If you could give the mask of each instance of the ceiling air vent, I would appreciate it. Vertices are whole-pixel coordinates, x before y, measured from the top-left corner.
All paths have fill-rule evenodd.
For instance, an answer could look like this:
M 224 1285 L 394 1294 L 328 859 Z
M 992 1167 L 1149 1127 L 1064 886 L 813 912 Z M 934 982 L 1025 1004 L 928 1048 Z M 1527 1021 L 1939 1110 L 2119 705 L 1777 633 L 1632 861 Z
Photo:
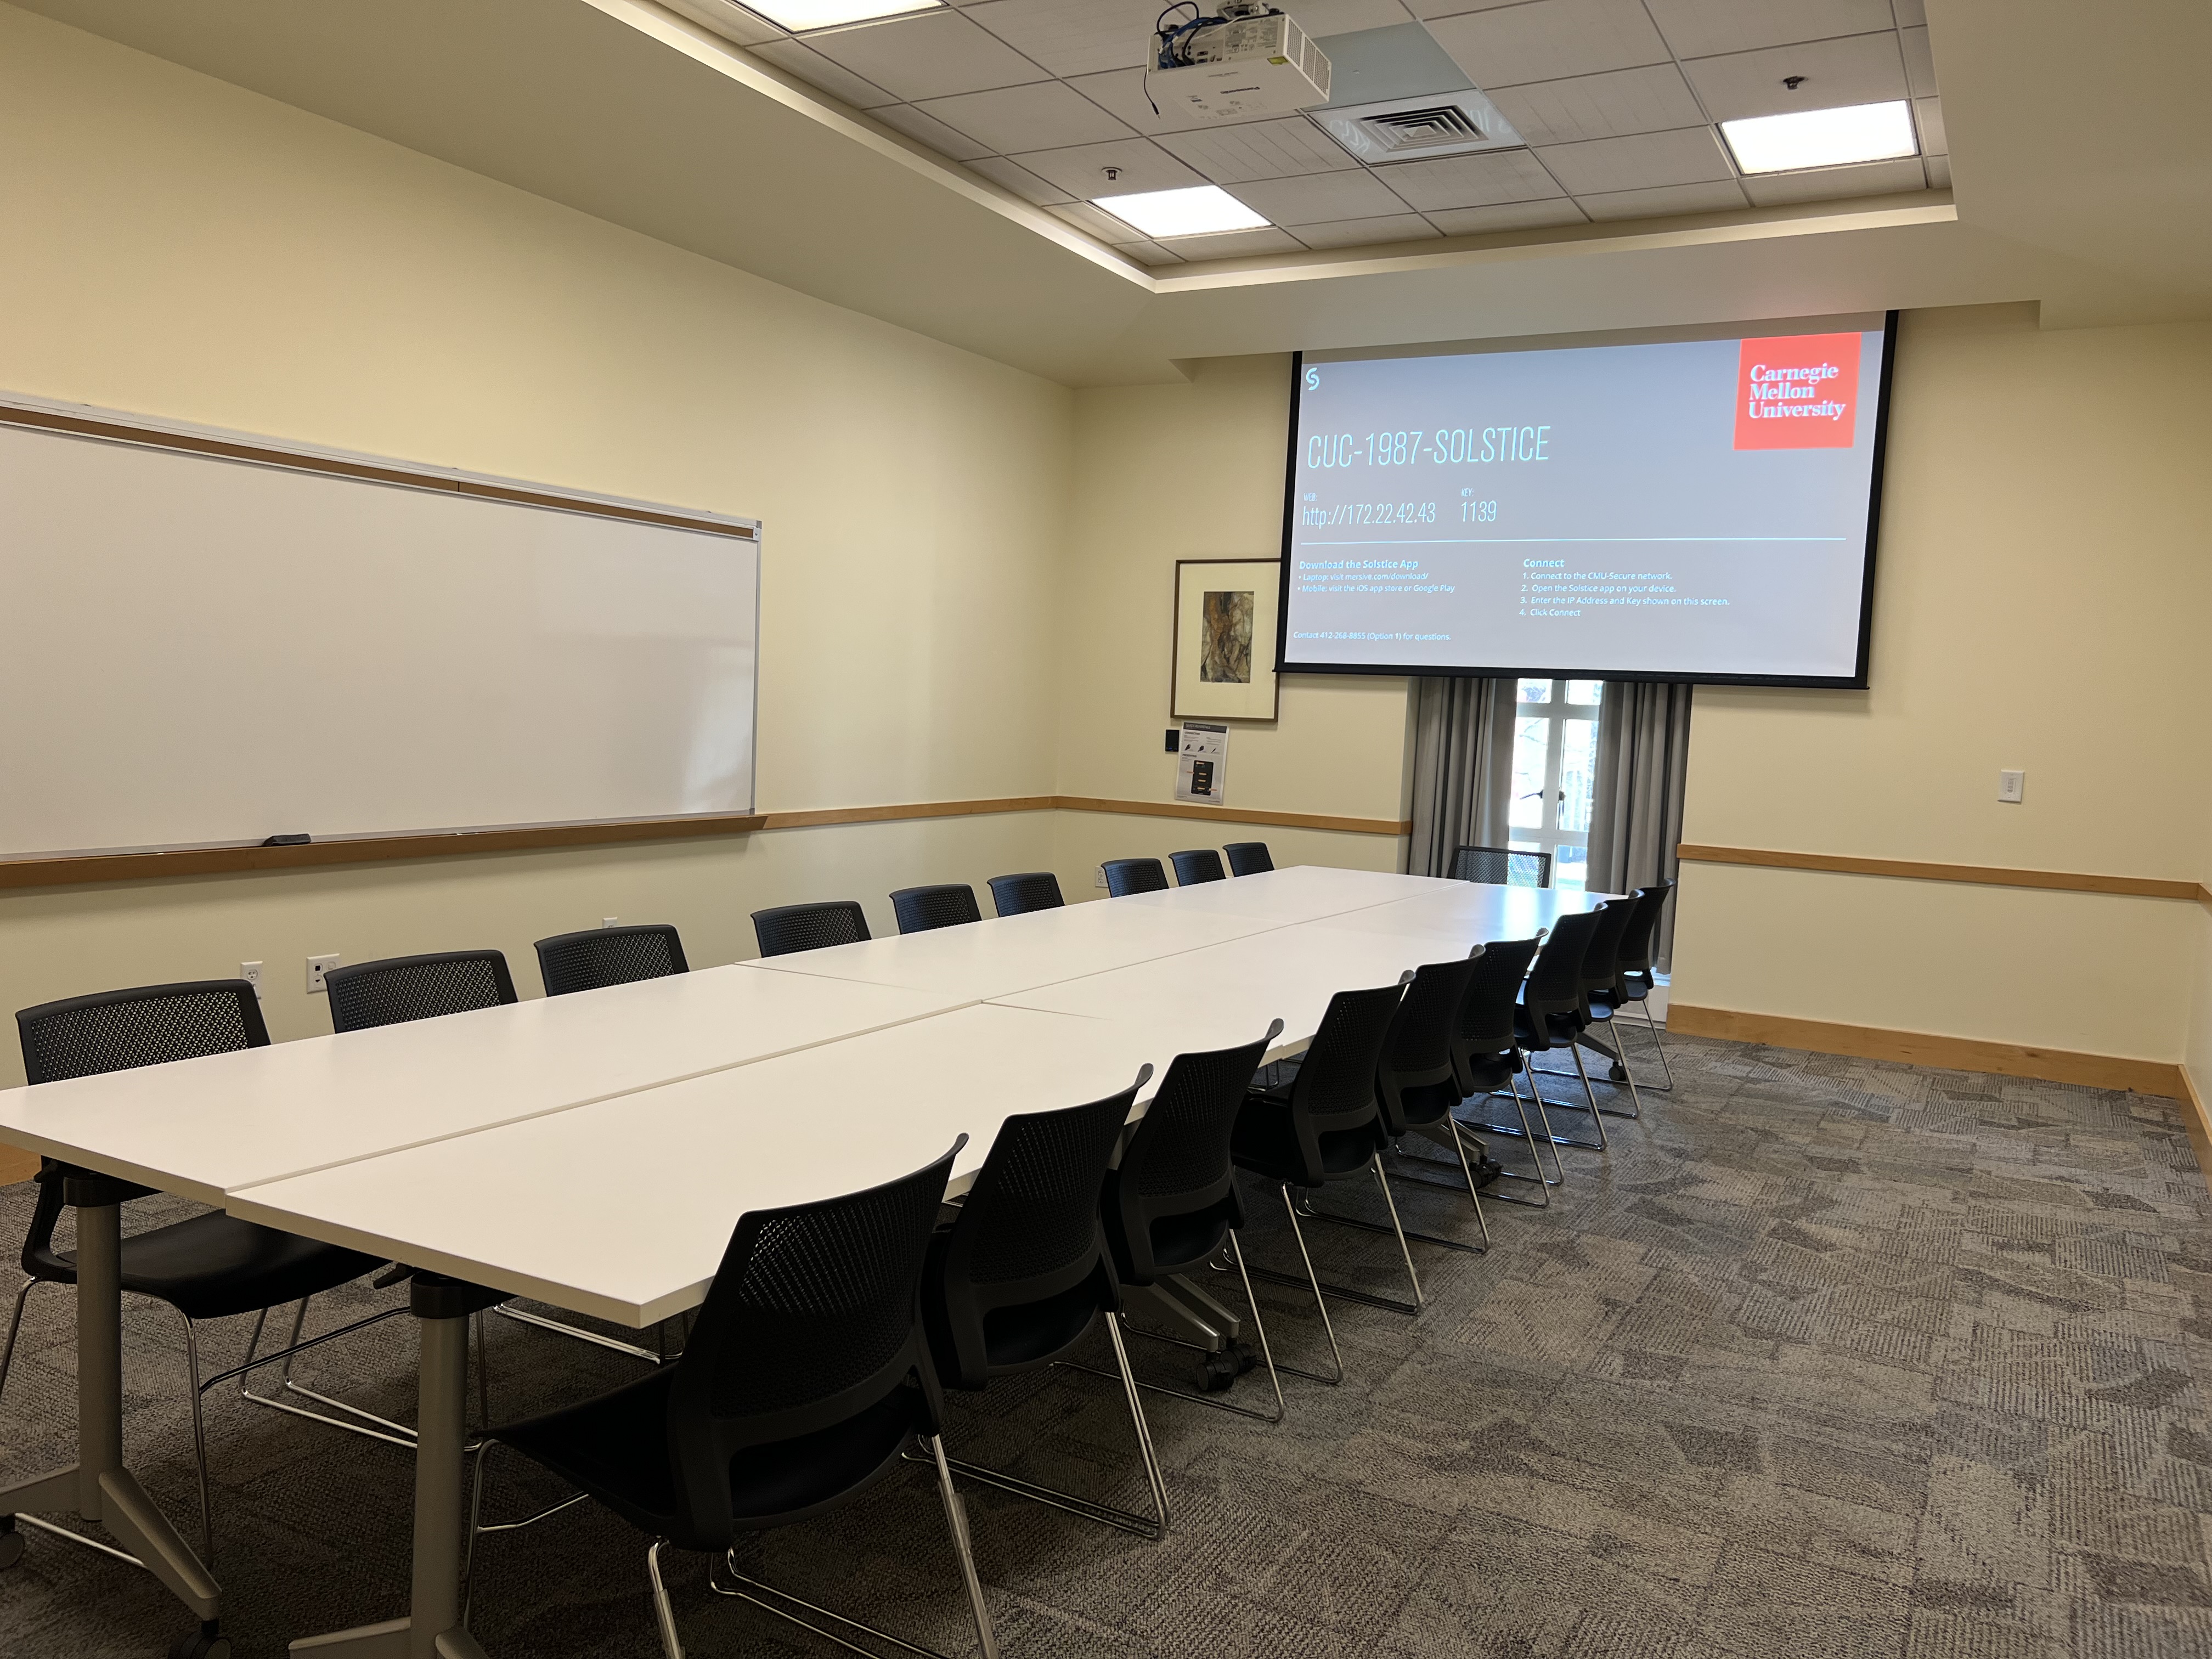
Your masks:
M 1369 166 L 1522 146 L 1524 141 L 1480 91 L 1471 90 L 1307 112 L 1345 149 Z

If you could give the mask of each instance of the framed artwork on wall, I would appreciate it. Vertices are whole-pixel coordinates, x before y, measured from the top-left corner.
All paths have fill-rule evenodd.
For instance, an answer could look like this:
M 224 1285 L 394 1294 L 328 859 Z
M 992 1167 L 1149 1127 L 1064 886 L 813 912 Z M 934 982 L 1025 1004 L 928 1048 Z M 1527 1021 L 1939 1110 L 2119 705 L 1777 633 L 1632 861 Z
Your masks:
M 1273 720 L 1278 715 L 1279 694 L 1276 672 L 1280 561 L 1275 558 L 1209 561 L 1187 560 L 1176 562 L 1171 714 L 1179 719 Z

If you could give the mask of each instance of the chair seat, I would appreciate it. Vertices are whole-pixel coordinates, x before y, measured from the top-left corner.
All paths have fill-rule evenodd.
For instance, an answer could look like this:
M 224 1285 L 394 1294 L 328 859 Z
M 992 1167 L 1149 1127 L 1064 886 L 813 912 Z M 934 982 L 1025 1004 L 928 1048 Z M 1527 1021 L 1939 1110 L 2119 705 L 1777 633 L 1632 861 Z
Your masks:
M 1231 1220 L 1225 1206 L 1210 1211 L 1158 1218 L 1150 1227 L 1150 1241 L 1154 1261 L 1161 1273 L 1183 1273 L 1203 1266 L 1225 1242 L 1231 1230 Z
M 120 1281 L 123 1290 L 162 1299 L 194 1321 L 263 1310 L 332 1289 L 377 1270 L 385 1259 L 320 1243 L 214 1211 L 169 1225 L 126 1237 L 121 1244 Z M 42 1249 L 27 1253 L 26 1267 L 34 1277 L 71 1285 L 76 1282 L 75 1252 Z
M 1060 1356 L 1084 1338 L 1107 1305 L 1105 1286 L 1095 1274 L 1062 1294 L 1044 1300 L 992 1310 L 983 1318 L 986 1362 L 993 1375 L 1030 1369 Z M 940 1365 L 939 1377 L 953 1387 L 951 1370 Z
M 1480 1093 L 1505 1088 L 1518 1069 L 1516 1054 L 1507 1054 L 1470 1056 L 1466 1066 L 1474 1092 Z
M 1397 1098 L 1405 1123 L 1410 1127 L 1422 1127 L 1441 1122 L 1462 1099 L 1455 1085 L 1448 1080 L 1440 1083 L 1403 1089 Z
M 641 1529 L 692 1549 L 720 1549 L 727 1540 L 684 1536 L 668 1438 L 669 1402 L 678 1370 L 668 1365 L 622 1388 L 579 1404 L 489 1431 L 489 1437 L 503 1443 L 587 1493 Z M 915 1389 L 898 1390 L 850 1419 L 813 1434 L 739 1450 L 730 1463 L 732 1517 L 736 1530 L 762 1530 L 804 1520 L 866 1486 L 891 1468 L 917 1432 L 921 1397 Z
M 1285 1087 L 1282 1092 L 1255 1091 L 1249 1095 L 1237 1119 L 1231 1142 L 1231 1158 L 1235 1166 L 1275 1182 L 1303 1182 L 1308 1173 L 1298 1146 Z M 1380 1121 L 1374 1121 L 1353 1130 L 1322 1132 L 1317 1136 L 1322 1173 L 1330 1176 L 1350 1174 L 1364 1167 L 1382 1144 Z
M 1515 1012 L 1515 1030 L 1516 1041 L 1522 1048 L 1541 1047 L 1572 1041 L 1577 1033 L 1577 1023 L 1571 1016 L 1553 1015 L 1547 1017 L 1548 1030 L 1540 1032 L 1535 1022 L 1524 1006 L 1516 1006 Z

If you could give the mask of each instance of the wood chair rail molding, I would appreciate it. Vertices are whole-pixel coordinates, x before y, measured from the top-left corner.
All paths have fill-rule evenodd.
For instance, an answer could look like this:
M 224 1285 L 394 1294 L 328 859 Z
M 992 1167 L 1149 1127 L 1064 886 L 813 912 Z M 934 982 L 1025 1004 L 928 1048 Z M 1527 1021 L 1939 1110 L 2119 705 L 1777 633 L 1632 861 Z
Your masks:
M 216 875 L 723 836 L 782 830 L 1058 810 L 1208 820 L 1227 826 L 1260 825 L 1395 836 L 1412 833 L 1409 822 L 1334 815 L 1218 808 L 1181 804 L 1043 795 L 878 805 L 352 837 L 284 847 L 247 845 L 143 851 L 39 855 L 0 861 L 0 890 Z
M 1683 862 L 1721 864 L 1977 884 L 2191 901 L 2212 907 L 2212 891 L 2197 881 L 1911 860 L 1892 860 L 1684 843 L 1676 851 Z

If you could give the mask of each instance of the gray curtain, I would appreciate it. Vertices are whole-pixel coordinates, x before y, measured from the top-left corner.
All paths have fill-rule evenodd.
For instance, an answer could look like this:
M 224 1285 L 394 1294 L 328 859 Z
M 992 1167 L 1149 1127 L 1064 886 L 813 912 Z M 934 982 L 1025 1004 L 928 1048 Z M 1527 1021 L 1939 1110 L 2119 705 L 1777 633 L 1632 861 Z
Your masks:
M 1411 845 L 1407 867 L 1410 873 L 1448 877 L 1454 854 L 1460 845 L 1504 846 L 1507 840 L 1513 723 L 1517 691 L 1516 680 L 1460 678 L 1417 678 Z
M 1604 687 L 1600 722 L 1587 881 L 1589 890 L 1623 893 L 1676 874 L 1685 797 L 1692 687 L 1686 684 L 1609 682 Z M 1669 964 L 1676 904 L 1668 905 L 1654 942 L 1654 961 L 1662 968 Z

